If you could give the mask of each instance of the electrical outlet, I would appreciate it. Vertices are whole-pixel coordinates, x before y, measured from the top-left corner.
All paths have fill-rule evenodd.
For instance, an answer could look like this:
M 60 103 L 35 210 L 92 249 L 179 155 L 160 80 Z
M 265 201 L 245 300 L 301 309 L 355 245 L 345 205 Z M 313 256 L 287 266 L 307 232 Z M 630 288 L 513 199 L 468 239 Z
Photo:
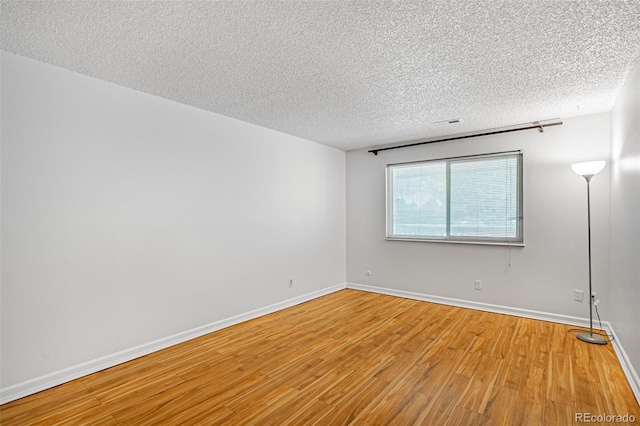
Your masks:
M 582 290 L 576 290 L 578 289 L 574 290 L 574 301 L 577 301 L 582 302 L 584 293 Z
M 476 280 L 474 281 L 475 289 L 478 290 L 482 290 L 482 281 L 480 280 Z
M 291 277 L 289 280 L 289 286 L 290 288 L 293 287 L 293 280 Z
M 597 299 L 598 301 L 597 293 L 592 293 L 592 297 L 591 299 L 594 303 Z

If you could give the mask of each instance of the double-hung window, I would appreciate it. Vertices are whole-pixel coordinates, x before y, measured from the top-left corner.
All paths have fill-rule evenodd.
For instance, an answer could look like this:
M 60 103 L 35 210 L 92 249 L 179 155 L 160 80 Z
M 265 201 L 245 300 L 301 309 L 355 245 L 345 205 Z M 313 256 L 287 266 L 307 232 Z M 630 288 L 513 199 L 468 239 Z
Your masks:
M 523 245 L 522 152 L 511 152 L 451 158 L 399 164 L 387 165 L 387 239 L 508 244 Z

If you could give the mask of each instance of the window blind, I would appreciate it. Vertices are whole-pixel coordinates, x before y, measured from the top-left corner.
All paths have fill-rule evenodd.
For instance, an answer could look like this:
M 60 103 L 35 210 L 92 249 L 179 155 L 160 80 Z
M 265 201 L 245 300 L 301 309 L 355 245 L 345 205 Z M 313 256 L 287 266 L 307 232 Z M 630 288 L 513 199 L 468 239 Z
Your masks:
M 387 166 L 387 239 L 409 239 L 506 243 L 522 243 L 523 220 L 522 215 L 522 153 L 510 152 L 391 165 Z

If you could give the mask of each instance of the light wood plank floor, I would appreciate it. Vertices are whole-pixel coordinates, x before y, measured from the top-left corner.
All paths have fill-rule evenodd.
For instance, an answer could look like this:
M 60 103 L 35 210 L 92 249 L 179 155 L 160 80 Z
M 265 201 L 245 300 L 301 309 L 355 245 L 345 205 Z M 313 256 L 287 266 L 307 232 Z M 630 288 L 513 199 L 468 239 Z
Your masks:
M 127 425 L 289 424 L 352 425 L 434 425 L 447 424 L 562 425 L 575 423 L 575 413 L 622 415 L 629 413 L 640 423 L 640 411 L 611 346 L 599 346 L 577 341 L 568 326 L 357 291 L 344 290 L 297 306 L 228 328 L 1 406 L 0 422 L 3 426 L 36 424 Z

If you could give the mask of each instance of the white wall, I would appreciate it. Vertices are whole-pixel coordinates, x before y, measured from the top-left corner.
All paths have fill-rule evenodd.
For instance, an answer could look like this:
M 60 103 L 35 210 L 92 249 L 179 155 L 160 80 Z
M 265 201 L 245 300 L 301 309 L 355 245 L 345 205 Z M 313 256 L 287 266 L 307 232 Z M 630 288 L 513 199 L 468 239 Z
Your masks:
M 18 56 L 2 52 L 2 178 L 1 367 L 3 388 L 177 333 L 344 282 L 345 278 L 345 152 L 124 88 Z M 288 286 L 289 277 L 294 278 L 294 288 Z
M 640 62 L 627 81 L 611 113 L 611 191 L 610 214 L 610 289 L 611 323 L 632 365 L 636 372 L 640 372 Z
M 600 114 L 565 120 L 562 126 L 546 128 L 543 134 L 535 130 L 476 138 L 383 152 L 376 156 L 364 150 L 347 152 L 347 282 L 438 296 L 586 318 L 589 311 L 588 299 L 581 303 L 573 301 L 573 289 L 588 290 L 586 182 L 570 169 L 572 162 L 609 158 L 609 114 Z M 385 164 L 511 150 L 524 150 L 524 236 L 526 248 L 511 248 L 511 267 L 509 267 L 509 248 L 501 246 L 392 241 L 385 241 Z M 607 315 L 609 176 L 607 168 L 592 180 L 593 285 L 601 300 L 600 311 L 605 321 Z M 474 289 L 474 279 L 483 280 L 484 289 L 480 291 Z M 364 274 L 368 269 L 372 272 L 371 277 Z

